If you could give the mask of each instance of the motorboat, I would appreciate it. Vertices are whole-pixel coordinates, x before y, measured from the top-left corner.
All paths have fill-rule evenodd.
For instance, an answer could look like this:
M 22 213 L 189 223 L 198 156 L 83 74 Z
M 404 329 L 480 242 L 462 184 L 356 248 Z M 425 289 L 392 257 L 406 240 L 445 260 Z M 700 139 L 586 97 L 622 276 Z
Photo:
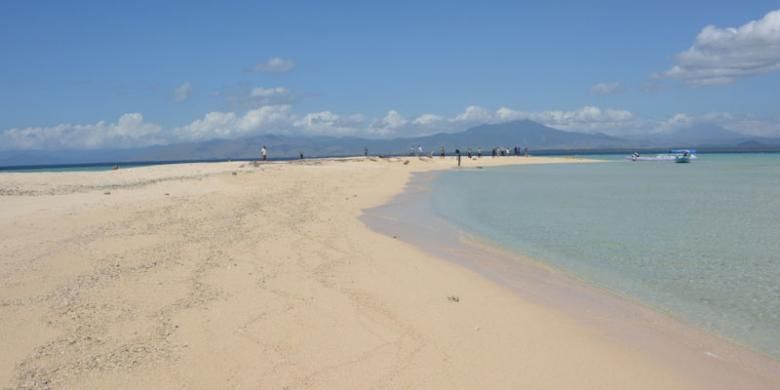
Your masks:
M 641 156 L 639 152 L 636 152 L 629 156 L 624 157 L 626 160 L 637 161 L 661 161 L 681 163 L 689 163 L 693 160 L 697 159 L 696 154 L 696 150 L 692 149 L 675 149 L 667 153 L 658 154 L 654 156 Z

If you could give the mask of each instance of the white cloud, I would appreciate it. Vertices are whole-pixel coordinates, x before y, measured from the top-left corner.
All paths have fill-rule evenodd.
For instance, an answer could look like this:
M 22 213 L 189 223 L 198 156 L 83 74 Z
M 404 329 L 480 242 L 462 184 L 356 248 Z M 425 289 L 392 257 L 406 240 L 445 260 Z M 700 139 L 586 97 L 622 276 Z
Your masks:
M 275 96 L 284 95 L 288 94 L 288 90 L 284 87 L 266 88 L 258 87 L 253 89 L 250 93 L 250 97 L 255 97 L 266 98 Z
M 438 123 L 442 122 L 445 118 L 434 114 L 422 114 L 413 120 L 412 124 L 423 126 L 429 126 Z
M 50 127 L 13 128 L 0 132 L 0 149 L 93 149 L 107 147 L 128 147 L 145 146 L 165 143 L 167 140 L 164 136 L 161 126 L 143 121 L 143 116 L 138 113 L 128 113 L 121 115 L 116 123 L 109 123 L 102 121 L 92 124 L 61 124 Z
M 506 107 L 499 108 L 488 122 L 503 122 L 515 120 L 532 120 L 554 128 L 571 131 L 616 133 L 630 131 L 640 126 L 634 114 L 627 110 L 611 109 L 604 109 L 593 106 L 585 106 L 579 109 L 571 111 L 555 110 L 532 112 L 517 111 Z
M 187 100 L 191 96 L 192 92 L 192 85 L 190 82 L 186 82 L 174 89 L 174 100 L 177 102 L 181 102 Z
M 426 113 L 409 120 L 396 110 L 389 110 L 383 117 L 372 119 L 359 114 L 340 114 L 329 111 L 313 112 L 301 115 L 294 113 L 291 105 L 279 104 L 258 107 L 242 112 L 211 112 L 196 120 L 182 126 L 166 129 L 159 125 L 146 122 L 140 113 L 123 114 L 116 123 L 101 122 L 84 125 L 62 124 L 50 127 L 18 128 L 0 131 L 0 149 L 77 149 L 120 148 L 215 139 L 234 139 L 264 134 L 354 136 L 378 138 L 426 135 L 441 132 L 458 132 L 479 124 L 504 122 L 515 120 L 532 120 L 557 129 L 582 132 L 601 132 L 614 135 L 661 132 L 708 123 L 715 124 L 730 130 L 748 134 L 780 137 L 780 119 L 763 118 L 725 113 L 712 113 L 700 115 L 678 113 L 662 119 L 644 119 L 627 110 L 586 106 L 573 110 L 553 110 L 529 112 L 502 107 L 494 111 L 478 106 L 467 106 L 463 112 L 449 116 Z
M 283 130 L 294 117 L 291 112 L 291 106 L 287 105 L 280 105 L 278 106 L 265 106 L 246 112 L 242 118 L 238 121 L 238 128 L 244 133 L 253 133 L 262 130 L 272 130 L 274 126 L 278 126 Z
M 453 120 L 454 122 L 477 123 L 486 123 L 491 121 L 493 117 L 492 113 L 486 109 L 482 107 L 472 105 L 467 107 L 466 108 L 463 113 L 457 115 Z
M 261 72 L 266 72 L 281 73 L 291 71 L 295 65 L 294 61 L 290 59 L 286 59 L 278 57 L 273 57 L 264 62 L 259 63 L 255 65 L 254 70 Z
M 591 87 L 591 94 L 604 96 L 605 95 L 613 95 L 622 93 L 623 89 L 620 83 L 616 82 L 605 82 L 603 83 L 597 83 Z
M 368 128 L 370 135 L 381 136 L 388 136 L 397 135 L 409 122 L 399 113 L 395 110 L 389 110 L 387 114 L 382 118 L 374 120 Z
M 634 121 L 634 115 L 630 112 L 626 110 L 610 109 L 603 109 L 593 106 L 585 106 L 580 109 L 572 111 L 547 111 L 536 113 L 529 115 L 529 119 L 540 122 L 549 126 L 567 130 L 611 132 L 616 131 L 625 130 L 638 126 Z
M 496 112 L 496 117 L 499 122 L 513 121 L 516 120 L 528 119 L 529 114 L 522 112 L 513 110 L 506 107 L 500 107 Z
M 705 85 L 726 84 L 745 77 L 780 70 L 780 9 L 766 14 L 762 19 L 749 22 L 739 27 L 719 28 L 711 25 L 704 27 L 698 35 L 693 45 L 687 50 L 677 55 L 676 64 L 668 70 L 657 75 L 657 77 L 679 79 L 691 85 Z
M 203 119 L 196 120 L 187 125 L 179 127 L 173 130 L 176 139 L 184 141 L 197 141 L 218 138 L 238 138 L 253 135 L 272 130 L 276 130 L 280 133 L 286 132 L 289 124 L 294 117 L 291 112 L 291 107 L 287 105 L 270 105 L 250 110 L 240 116 L 232 112 L 212 112 L 205 115 Z
M 222 138 L 230 134 L 235 126 L 237 119 L 235 113 L 210 112 L 205 115 L 203 119 L 196 120 L 188 125 L 175 129 L 174 132 L 178 137 L 176 138 L 194 140 L 202 140 L 214 138 Z

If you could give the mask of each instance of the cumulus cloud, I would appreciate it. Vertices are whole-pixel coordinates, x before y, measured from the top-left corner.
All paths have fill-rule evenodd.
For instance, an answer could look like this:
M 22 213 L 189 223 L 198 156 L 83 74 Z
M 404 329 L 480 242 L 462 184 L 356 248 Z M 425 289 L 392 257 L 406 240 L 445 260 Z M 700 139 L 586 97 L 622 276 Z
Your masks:
M 140 113 L 123 114 L 115 123 L 101 122 L 83 125 L 63 124 L 50 127 L 16 128 L 0 131 L 0 149 L 77 149 L 120 148 L 215 139 L 235 139 L 264 134 L 352 136 L 380 138 L 427 135 L 442 132 L 458 132 L 479 124 L 505 122 L 515 120 L 532 120 L 557 129 L 581 132 L 599 132 L 614 135 L 661 132 L 707 123 L 715 124 L 731 130 L 747 134 L 780 137 L 780 118 L 771 119 L 725 113 L 713 113 L 698 115 L 679 113 L 660 119 L 645 119 L 627 110 L 586 106 L 572 110 L 521 111 L 505 107 L 493 110 L 478 106 L 467 106 L 462 112 L 447 116 L 428 113 L 409 119 L 396 110 L 390 110 L 383 116 L 372 119 L 360 114 L 340 114 L 325 110 L 297 115 L 288 103 L 256 107 L 243 112 L 211 112 L 185 125 L 167 129 L 157 124 L 146 122 Z
M 586 106 L 577 110 L 571 111 L 547 111 L 531 114 L 529 118 L 543 123 L 552 127 L 568 130 L 612 132 L 634 128 L 638 125 L 635 121 L 634 114 L 627 110 L 613 109 L 603 109 L 593 106 Z
M 763 18 L 749 22 L 739 27 L 731 27 L 721 28 L 710 25 L 703 28 L 696 38 L 692 47 L 677 55 L 675 66 L 655 76 L 662 78 L 679 79 L 691 85 L 713 85 L 730 83 L 741 78 L 774 71 L 780 69 L 780 9 L 766 14 Z
M 373 121 L 370 127 L 372 135 L 393 136 L 426 135 L 441 132 L 458 132 L 479 124 L 497 123 L 518 120 L 532 120 L 554 128 L 571 131 L 592 132 L 602 132 L 616 134 L 621 134 L 639 131 L 647 125 L 629 111 L 609 108 L 605 109 L 593 106 L 586 106 L 576 110 L 569 111 L 555 110 L 535 112 L 529 112 L 514 110 L 506 107 L 502 107 L 495 111 L 479 106 L 473 105 L 467 107 L 461 112 L 449 117 L 432 114 L 423 114 L 412 120 L 405 119 L 401 114 L 394 110 L 389 111 L 385 117 Z
M 254 66 L 254 70 L 260 72 L 281 73 L 291 71 L 295 65 L 294 61 L 290 59 L 286 59 L 278 57 L 273 57 L 263 62 L 259 63 Z
M 382 118 L 372 121 L 368 129 L 372 135 L 387 136 L 399 133 L 399 130 L 406 126 L 409 122 L 400 113 L 395 110 L 389 110 L 387 114 Z
M 144 146 L 167 143 L 161 125 L 145 122 L 143 116 L 138 113 L 128 113 L 119 117 L 118 122 L 112 123 L 102 121 L 92 124 L 61 124 L 50 127 L 13 128 L 0 132 L 0 148 L 9 149 L 94 149 L 104 147 L 129 147 Z
M 261 133 L 266 131 L 278 129 L 280 133 L 285 132 L 288 124 L 293 118 L 290 105 L 269 105 L 250 110 L 242 115 L 238 115 L 233 112 L 212 112 L 205 115 L 203 119 L 196 120 L 187 125 L 176 128 L 172 131 L 177 139 L 185 141 L 198 141 L 218 138 L 223 139 L 232 139 Z
M 627 110 L 613 109 L 604 109 L 593 106 L 585 106 L 579 109 L 570 111 L 556 110 L 551 110 L 535 112 L 523 112 L 504 107 L 499 108 L 493 116 L 492 122 L 502 122 L 514 120 L 530 120 L 538 122 L 550 127 L 564 130 L 588 132 L 595 131 L 609 133 L 625 132 L 633 130 L 640 126 L 634 114 Z
M 181 102 L 187 100 L 191 96 L 192 90 L 192 85 L 190 82 L 186 82 L 174 89 L 174 100 L 177 102 Z
M 623 89 L 620 83 L 616 82 L 605 82 L 603 83 L 597 83 L 591 87 L 591 94 L 604 96 L 605 95 L 613 95 L 622 93 Z
M 441 116 L 433 114 L 422 114 L 413 120 L 414 125 L 428 126 L 442 122 L 445 118 Z
M 472 105 L 467 107 L 463 112 L 455 116 L 454 120 L 455 122 L 472 123 L 487 123 L 492 121 L 492 113 L 488 110 L 482 107 Z

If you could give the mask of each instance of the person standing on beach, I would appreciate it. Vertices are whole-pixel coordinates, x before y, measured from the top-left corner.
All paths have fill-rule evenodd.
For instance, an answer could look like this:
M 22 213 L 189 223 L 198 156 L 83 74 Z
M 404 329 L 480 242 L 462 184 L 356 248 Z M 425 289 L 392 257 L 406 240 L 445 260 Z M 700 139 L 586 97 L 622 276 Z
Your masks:
M 267 149 L 265 145 L 264 144 L 261 148 L 260 152 L 262 161 L 266 161 L 267 159 Z
M 445 156 L 445 147 L 443 146 L 441 146 L 440 155 L 441 158 L 444 158 Z
M 418 144 L 417 149 L 417 154 L 418 152 L 417 156 L 420 157 L 421 157 L 423 153 L 423 149 L 421 145 Z
M 462 166 L 461 165 L 461 154 L 459 149 L 456 149 L 455 154 L 456 152 L 458 167 Z
M 477 154 L 478 158 L 481 158 L 482 157 L 481 148 L 478 148 L 477 150 Z
M 368 157 L 368 148 L 366 147 L 364 147 L 364 157 Z

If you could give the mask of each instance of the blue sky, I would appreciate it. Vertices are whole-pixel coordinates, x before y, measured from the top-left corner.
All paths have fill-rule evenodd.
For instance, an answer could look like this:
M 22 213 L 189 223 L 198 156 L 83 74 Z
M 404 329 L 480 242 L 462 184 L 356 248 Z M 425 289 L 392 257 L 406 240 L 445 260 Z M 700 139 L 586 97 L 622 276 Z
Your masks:
M 387 137 L 460 130 L 478 123 L 529 118 L 565 130 L 620 134 L 662 131 L 709 122 L 742 132 L 780 137 L 780 13 L 780 1 L 627 2 L 623 1 L 558 2 L 552 1 L 524 4 L 517 2 L 212 2 L 83 1 L 55 2 L 5 0 L 0 3 L 0 149 L 50 149 L 124 147 L 270 133 L 348 135 Z

